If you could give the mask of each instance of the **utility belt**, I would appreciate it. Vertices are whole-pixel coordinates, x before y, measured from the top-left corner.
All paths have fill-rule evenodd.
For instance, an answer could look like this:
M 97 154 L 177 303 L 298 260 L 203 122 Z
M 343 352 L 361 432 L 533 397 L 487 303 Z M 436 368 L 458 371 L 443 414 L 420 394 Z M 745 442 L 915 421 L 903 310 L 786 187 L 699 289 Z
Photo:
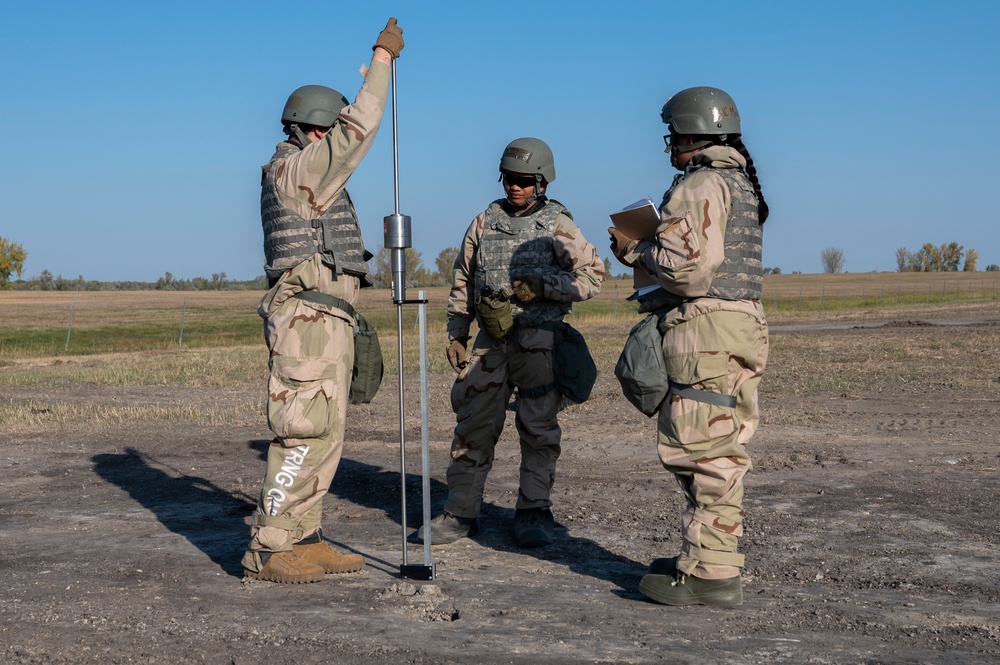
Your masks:
M 340 309 L 354 320 L 354 363 L 352 369 L 352 377 L 348 401 L 353 404 L 365 404 L 371 401 L 380 387 L 384 373 L 384 364 L 381 348 L 376 329 L 348 302 L 340 298 L 314 291 L 301 291 L 292 296 L 298 299 Z

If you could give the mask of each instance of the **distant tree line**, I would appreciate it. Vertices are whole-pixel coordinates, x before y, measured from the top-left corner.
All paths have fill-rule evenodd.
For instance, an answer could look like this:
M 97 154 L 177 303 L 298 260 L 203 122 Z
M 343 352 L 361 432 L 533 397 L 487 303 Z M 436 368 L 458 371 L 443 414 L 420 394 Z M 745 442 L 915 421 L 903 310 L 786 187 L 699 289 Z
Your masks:
M 155 282 L 137 281 L 107 281 L 87 280 L 81 275 L 74 279 L 65 278 L 61 275 L 53 276 L 49 270 L 43 270 L 40 276 L 14 282 L 12 287 L 16 290 L 49 291 L 127 291 L 156 290 L 173 291 L 248 290 L 264 290 L 268 289 L 266 277 L 262 275 L 250 280 L 229 280 L 224 272 L 212 274 L 211 278 L 197 277 L 189 279 L 179 279 L 174 277 L 172 273 L 167 272 Z
M 978 260 L 978 253 L 970 247 L 967 251 L 955 241 L 937 246 L 927 242 L 915 253 L 903 247 L 899 248 L 896 253 L 897 270 L 901 272 L 939 272 L 958 271 L 961 264 L 962 271 L 975 272 Z

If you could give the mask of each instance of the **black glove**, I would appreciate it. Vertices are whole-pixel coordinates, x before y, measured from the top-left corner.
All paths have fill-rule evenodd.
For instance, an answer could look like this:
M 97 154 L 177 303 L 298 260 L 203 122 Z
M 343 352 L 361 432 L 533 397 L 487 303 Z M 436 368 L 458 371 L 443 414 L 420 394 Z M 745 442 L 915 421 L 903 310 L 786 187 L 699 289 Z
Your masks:
M 393 17 L 388 20 L 386 27 L 379 35 L 372 50 L 379 47 L 383 48 L 391 54 L 393 58 L 399 57 L 400 53 L 404 46 L 402 34 L 402 29 L 397 26 L 397 19 Z

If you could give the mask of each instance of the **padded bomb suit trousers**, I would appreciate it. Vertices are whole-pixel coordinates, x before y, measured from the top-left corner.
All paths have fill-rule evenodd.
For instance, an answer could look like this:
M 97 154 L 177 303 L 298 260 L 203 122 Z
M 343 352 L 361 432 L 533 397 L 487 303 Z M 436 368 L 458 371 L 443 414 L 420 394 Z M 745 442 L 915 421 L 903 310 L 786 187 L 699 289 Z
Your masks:
M 519 390 L 515 421 L 520 441 L 521 461 L 516 509 L 551 507 L 550 493 L 554 482 L 556 463 L 560 453 L 561 431 L 557 419 L 561 395 L 553 388 L 538 396 L 526 396 L 525 390 L 553 384 L 553 333 L 547 330 L 518 327 L 508 342 L 497 341 L 481 331 L 476 338 L 469 363 L 458 376 L 451 390 L 452 406 L 457 418 L 447 476 L 449 496 L 444 510 L 458 517 L 473 518 L 478 516 L 487 477 L 493 464 L 495 447 L 504 426 L 508 403 L 516 386 Z
M 743 477 L 753 467 L 745 446 L 756 430 L 759 420 L 757 391 L 768 357 L 768 328 L 761 308 L 756 317 L 744 312 L 713 311 L 673 325 L 661 323 L 665 361 L 670 381 L 703 391 L 736 396 L 735 408 L 669 394 L 658 418 L 658 453 L 663 466 L 675 475 L 688 502 L 682 517 L 682 545 L 677 567 L 682 573 L 708 579 L 724 579 L 737 576 L 744 563 L 744 556 L 737 553 L 738 538 L 743 534 Z
M 306 285 L 290 279 L 278 283 L 262 300 L 259 311 L 264 320 L 265 336 L 270 353 L 267 410 L 268 424 L 275 436 L 267 452 L 267 467 L 252 525 L 250 542 L 242 563 L 247 569 L 260 570 L 259 552 L 291 551 L 293 544 L 321 528 L 322 501 L 336 472 L 342 454 L 347 406 L 353 362 L 353 321 L 341 310 L 291 297 Z M 321 284 L 323 292 L 353 302 L 357 292 L 357 278 L 343 277 Z

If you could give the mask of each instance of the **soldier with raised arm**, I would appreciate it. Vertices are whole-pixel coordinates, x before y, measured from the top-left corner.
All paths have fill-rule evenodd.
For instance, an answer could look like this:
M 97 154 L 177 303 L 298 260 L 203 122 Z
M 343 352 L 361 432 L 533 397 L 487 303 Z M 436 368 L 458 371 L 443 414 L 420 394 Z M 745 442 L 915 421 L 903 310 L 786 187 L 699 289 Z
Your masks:
M 365 562 L 360 555 L 337 551 L 322 537 L 322 502 L 340 462 L 354 355 L 353 320 L 350 310 L 361 287 L 368 286 L 367 261 L 371 255 L 364 247 L 355 210 L 345 185 L 372 145 L 381 121 L 388 96 L 391 60 L 403 49 L 402 31 L 392 17 L 377 38 L 365 80 L 353 104 L 333 89 L 313 84 L 297 88 L 288 99 L 280 117 L 287 139 L 279 144 L 262 173 L 261 212 L 264 236 L 265 271 L 271 287 L 258 306 L 270 355 L 266 420 L 275 437 L 267 450 L 267 467 L 252 524 L 249 546 L 241 562 L 248 577 L 282 583 L 321 582 L 325 574 L 360 571 Z

